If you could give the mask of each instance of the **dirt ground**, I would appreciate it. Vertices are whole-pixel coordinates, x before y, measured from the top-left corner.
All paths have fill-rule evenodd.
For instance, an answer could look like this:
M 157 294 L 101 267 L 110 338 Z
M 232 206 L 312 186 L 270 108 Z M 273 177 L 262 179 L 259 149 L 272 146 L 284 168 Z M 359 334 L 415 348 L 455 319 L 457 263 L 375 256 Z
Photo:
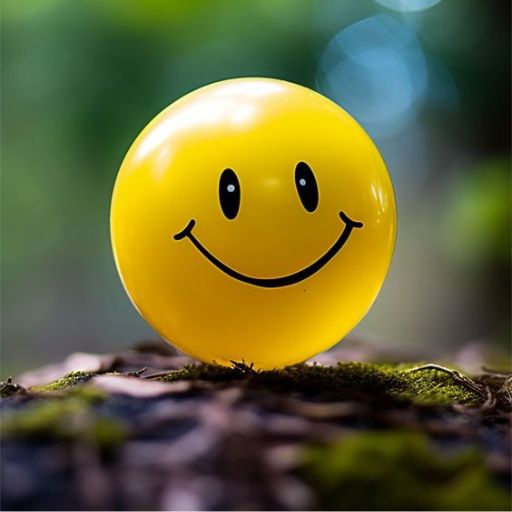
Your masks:
M 61 363 L 39 369 L 2 383 L 2 449 L 1 462 L 2 510 L 502 510 L 511 509 L 511 375 L 502 370 L 486 368 L 468 373 L 461 354 L 452 355 L 455 365 L 427 363 L 422 355 L 387 349 L 359 341 L 335 349 L 306 364 L 269 372 L 257 372 L 240 362 L 229 368 L 203 365 L 175 352 L 161 342 L 150 342 L 123 353 L 106 355 L 74 354 Z M 475 368 L 475 358 L 466 357 Z

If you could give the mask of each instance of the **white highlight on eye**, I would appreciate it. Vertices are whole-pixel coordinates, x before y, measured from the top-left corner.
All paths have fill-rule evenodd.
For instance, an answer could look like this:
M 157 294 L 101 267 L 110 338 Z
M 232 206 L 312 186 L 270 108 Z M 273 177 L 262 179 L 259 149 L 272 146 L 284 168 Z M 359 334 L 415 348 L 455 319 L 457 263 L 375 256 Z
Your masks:
M 233 184 L 229 184 L 227 187 L 227 191 L 230 192 L 234 192 L 235 190 L 235 186 Z
M 299 185 L 304 186 L 306 185 L 306 180 L 303 178 L 302 177 L 299 181 Z

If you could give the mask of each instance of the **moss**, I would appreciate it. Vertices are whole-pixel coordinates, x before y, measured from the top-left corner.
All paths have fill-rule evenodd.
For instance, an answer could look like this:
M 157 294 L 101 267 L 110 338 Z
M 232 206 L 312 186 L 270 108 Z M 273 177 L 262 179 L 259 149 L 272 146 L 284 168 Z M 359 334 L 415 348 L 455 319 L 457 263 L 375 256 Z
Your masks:
M 169 382 L 180 380 L 200 380 L 223 384 L 243 380 L 250 386 L 262 388 L 277 388 L 284 391 L 302 392 L 307 394 L 321 392 L 341 394 L 366 392 L 372 394 L 379 394 L 394 399 L 411 401 L 418 404 L 444 404 L 459 403 L 471 406 L 479 404 L 482 400 L 481 396 L 466 387 L 451 375 L 435 370 L 416 372 L 407 371 L 414 365 L 390 365 L 359 363 L 339 363 L 335 366 L 308 365 L 302 364 L 292 366 L 279 370 L 257 371 L 242 363 L 233 363 L 232 367 L 210 364 L 192 365 L 158 376 L 157 380 Z M 77 385 L 87 382 L 97 374 L 95 372 L 75 371 L 67 374 L 59 379 L 44 385 L 31 387 L 28 391 L 39 393 L 69 391 L 80 388 L 85 394 L 87 387 Z M 2 396 L 10 396 L 25 389 L 9 381 L 1 385 Z
M 319 509 L 336 510 L 508 510 L 511 496 L 494 482 L 485 466 L 482 454 L 473 447 L 447 455 L 433 449 L 422 434 L 404 431 L 389 432 L 367 432 L 349 435 L 340 441 L 326 446 L 306 448 L 303 455 L 302 475 L 312 486 L 317 496 Z
M 32 386 L 29 391 L 40 392 L 46 392 L 57 391 L 65 389 L 78 384 L 86 382 L 96 375 L 96 372 L 82 371 L 73 371 L 56 380 L 44 385 L 36 386 Z
M 242 371 L 238 366 L 231 367 L 209 364 L 203 364 L 199 365 L 187 365 L 181 369 L 171 371 L 164 375 L 159 376 L 156 380 L 167 382 L 171 382 L 179 380 L 202 380 L 216 382 L 227 382 L 242 379 L 250 372 L 248 371 Z
M 442 404 L 459 403 L 471 406 L 476 406 L 482 401 L 481 396 L 473 391 L 467 388 L 451 376 L 436 370 L 425 372 L 410 373 L 406 371 L 402 370 L 398 372 L 404 380 L 404 385 L 393 390 L 393 395 L 398 398 L 404 398 L 419 404 Z
M 380 393 L 396 399 L 409 400 L 419 404 L 437 404 L 462 403 L 468 405 L 475 405 L 480 401 L 480 397 L 457 382 L 449 375 L 436 371 L 412 373 L 408 372 L 408 367 L 403 365 L 396 366 L 360 363 L 340 363 L 333 367 L 314 366 L 310 367 L 303 365 L 287 368 L 280 372 L 273 372 L 272 378 L 279 380 L 290 380 L 296 385 L 308 388 L 312 385 L 316 388 L 340 391 L 360 391 L 374 393 Z
M 179 370 L 171 371 L 166 375 L 159 377 L 159 380 L 172 381 L 183 379 L 196 379 L 217 382 L 227 382 L 246 378 L 252 386 L 275 387 L 289 391 L 342 393 L 351 392 L 362 392 L 382 394 L 394 399 L 411 401 L 424 405 L 459 403 L 467 405 L 476 405 L 481 401 L 481 397 L 447 374 L 436 370 L 425 372 L 408 372 L 413 365 L 399 365 L 395 366 L 363 363 L 340 363 L 335 366 L 306 365 L 301 364 L 278 370 L 264 371 L 255 371 L 249 367 L 239 364 L 231 368 L 213 365 L 191 365 Z
M 335 366 L 328 367 L 316 365 L 312 366 L 302 365 L 297 365 L 283 369 L 264 372 L 258 376 L 258 382 L 265 383 L 282 388 L 290 388 L 308 393 L 324 392 L 335 393 L 354 393 L 365 392 L 375 394 L 390 394 L 393 390 L 401 388 L 404 382 L 399 373 L 385 370 L 383 366 L 361 363 L 341 363 Z
M 54 396 L 50 399 L 38 401 L 22 410 L 4 415 L 1 426 L 2 436 L 15 439 L 38 439 L 72 441 L 81 441 L 95 444 L 101 448 L 110 448 L 121 442 L 126 437 L 126 429 L 123 424 L 116 420 L 100 416 L 91 408 L 93 404 L 104 399 L 105 395 L 102 391 L 91 386 L 83 386 L 66 391 L 64 396 Z

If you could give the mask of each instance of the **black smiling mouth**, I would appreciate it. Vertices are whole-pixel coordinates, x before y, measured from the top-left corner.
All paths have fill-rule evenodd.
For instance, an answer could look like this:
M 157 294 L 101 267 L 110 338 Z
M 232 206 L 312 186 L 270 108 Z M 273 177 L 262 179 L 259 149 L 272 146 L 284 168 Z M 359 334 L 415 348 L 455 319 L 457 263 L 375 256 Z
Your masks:
M 274 288 L 288 286 L 299 282 L 306 279 L 317 272 L 323 267 L 335 256 L 348 240 L 354 228 L 362 228 L 363 223 L 353 220 L 340 210 L 339 215 L 345 226 L 339 237 L 329 250 L 313 263 L 307 267 L 290 275 L 272 278 L 257 278 L 245 275 L 229 267 L 210 253 L 197 239 L 193 234 L 192 231 L 196 223 L 195 219 L 191 219 L 185 228 L 181 231 L 174 235 L 174 239 L 178 241 L 184 238 L 188 238 L 197 249 L 214 265 L 220 270 L 229 276 L 245 283 L 261 287 Z

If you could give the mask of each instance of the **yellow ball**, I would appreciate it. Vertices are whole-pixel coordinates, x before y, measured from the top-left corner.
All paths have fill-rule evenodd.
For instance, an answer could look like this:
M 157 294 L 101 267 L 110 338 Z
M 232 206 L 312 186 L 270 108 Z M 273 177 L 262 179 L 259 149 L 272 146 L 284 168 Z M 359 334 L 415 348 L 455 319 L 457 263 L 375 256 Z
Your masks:
M 200 360 L 225 364 L 231 361 L 253 363 L 256 368 L 280 367 L 302 361 L 334 345 L 362 319 L 376 298 L 386 276 L 393 251 L 396 227 L 396 213 L 393 189 L 385 164 L 371 139 L 350 115 L 326 98 L 307 88 L 276 79 L 242 78 L 215 83 L 184 96 L 160 113 L 140 134 L 127 153 L 115 182 L 111 208 L 111 231 L 115 260 L 124 285 L 137 310 L 163 338 Z

